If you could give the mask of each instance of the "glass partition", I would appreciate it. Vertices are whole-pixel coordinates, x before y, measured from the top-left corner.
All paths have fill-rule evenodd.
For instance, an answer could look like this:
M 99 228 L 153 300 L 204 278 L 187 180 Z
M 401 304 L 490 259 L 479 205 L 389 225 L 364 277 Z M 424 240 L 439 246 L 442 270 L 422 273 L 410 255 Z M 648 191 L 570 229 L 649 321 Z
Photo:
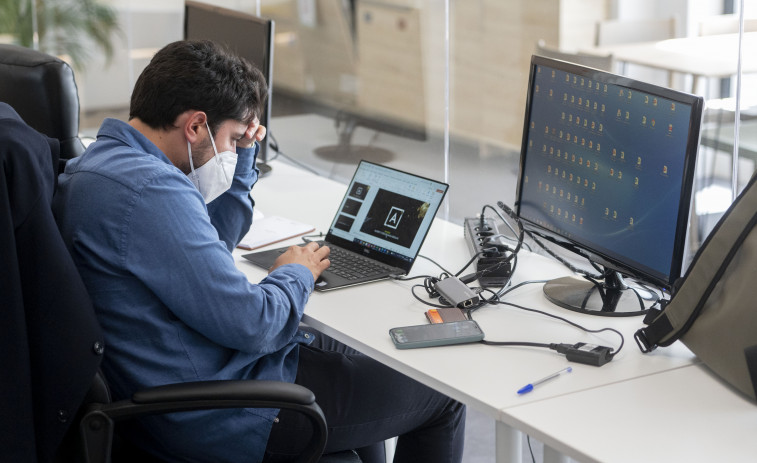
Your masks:
M 307 166 L 318 173 L 343 181 L 350 179 L 358 162 L 363 159 L 444 180 L 445 74 L 445 15 L 442 7 L 428 8 L 420 2 L 403 2 L 323 0 L 262 0 L 260 14 L 274 19 L 276 26 L 273 89 L 273 116 L 270 128 L 281 157 Z
M 612 72 L 705 96 L 707 100 L 697 174 L 697 191 L 692 225 L 694 249 L 755 171 L 757 134 L 757 0 L 738 2 L 718 0 L 666 2 L 621 0 L 565 0 L 555 1 L 447 0 L 207 0 L 211 4 L 275 19 L 272 113 L 269 133 L 280 159 L 345 182 L 361 158 L 434 177 L 452 184 L 442 216 L 458 223 L 496 201 L 513 202 L 520 155 L 528 65 L 531 54 L 557 52 L 575 56 L 585 54 L 608 57 Z M 128 100 L 136 78 L 158 48 L 183 37 L 183 0 L 100 0 L 116 11 L 120 30 L 112 34 L 113 55 L 108 59 L 84 38 L 82 45 L 92 49 L 88 64 L 76 71 L 82 108 L 82 132 L 93 136 L 104 116 L 128 118 Z M 47 1 L 36 0 L 38 26 L 48 20 Z M 667 56 L 658 63 L 633 55 L 636 46 L 643 56 Z M 0 30 L 0 41 L 14 41 L 13 34 Z

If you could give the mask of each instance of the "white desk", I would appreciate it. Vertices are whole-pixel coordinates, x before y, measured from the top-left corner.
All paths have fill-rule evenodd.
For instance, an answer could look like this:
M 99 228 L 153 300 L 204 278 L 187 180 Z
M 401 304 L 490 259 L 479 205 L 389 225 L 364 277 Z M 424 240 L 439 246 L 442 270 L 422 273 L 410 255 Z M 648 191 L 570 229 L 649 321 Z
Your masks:
M 677 38 L 654 42 L 618 44 L 594 48 L 586 51 L 605 55 L 612 54 L 615 60 L 626 63 L 637 64 L 656 69 L 693 75 L 691 93 L 695 93 L 698 81 L 700 77 L 714 78 L 729 77 L 737 74 L 738 67 L 738 34 L 721 34 L 708 36 Z M 742 73 L 757 73 L 757 32 L 744 33 L 742 45 Z
M 567 312 L 552 305 L 543 297 L 540 285 L 531 285 L 518 289 L 507 300 L 567 317 L 590 328 L 614 327 L 624 334 L 627 345 L 612 362 L 600 368 L 572 363 L 574 372 L 546 384 L 523 396 L 515 393 L 523 385 L 565 367 L 568 363 L 563 356 L 547 349 L 494 347 L 477 344 L 413 350 L 396 350 L 387 334 L 391 327 L 425 323 L 424 312 L 429 308 L 415 300 L 410 293 L 411 282 L 385 281 L 361 286 L 312 295 L 305 311 L 304 322 L 382 362 L 492 417 L 497 423 L 497 462 L 521 462 L 520 422 L 509 413 L 510 409 L 552 398 L 585 391 L 693 364 L 693 355 L 681 345 L 643 356 L 633 344 L 632 335 L 642 324 L 639 318 L 606 318 Z M 319 230 L 326 230 L 346 189 L 345 186 L 274 161 L 274 174 L 261 180 L 253 191 L 256 203 L 265 213 L 285 216 L 312 223 Z M 614 334 L 590 335 L 550 318 L 502 306 L 479 309 L 474 315 L 490 340 L 546 342 L 581 342 L 617 346 L 619 341 Z M 452 271 L 458 270 L 469 258 L 461 226 L 437 218 L 421 251 Z M 516 281 L 564 276 L 567 272 L 565 268 L 551 259 L 524 251 L 515 274 Z M 234 254 L 240 269 L 254 282 L 259 281 L 266 273 L 242 258 L 243 250 L 236 250 Z M 441 271 L 426 260 L 418 258 L 411 275 L 424 274 L 438 275 Z
M 582 462 L 646 463 L 665 462 L 741 462 L 754 461 L 757 454 L 757 409 L 752 402 L 716 377 L 704 366 L 697 364 L 540 402 L 510 410 L 509 415 L 515 421 L 514 425 L 554 448 Z

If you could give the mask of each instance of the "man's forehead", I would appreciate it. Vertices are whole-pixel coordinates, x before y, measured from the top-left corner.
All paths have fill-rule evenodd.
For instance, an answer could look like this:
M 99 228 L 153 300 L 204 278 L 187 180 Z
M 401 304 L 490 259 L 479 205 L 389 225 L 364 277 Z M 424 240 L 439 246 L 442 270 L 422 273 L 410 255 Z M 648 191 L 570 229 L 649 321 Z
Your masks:
M 233 119 L 228 119 L 222 123 L 219 127 L 219 131 L 227 131 L 236 134 L 241 134 L 245 132 L 248 126 L 244 123 Z

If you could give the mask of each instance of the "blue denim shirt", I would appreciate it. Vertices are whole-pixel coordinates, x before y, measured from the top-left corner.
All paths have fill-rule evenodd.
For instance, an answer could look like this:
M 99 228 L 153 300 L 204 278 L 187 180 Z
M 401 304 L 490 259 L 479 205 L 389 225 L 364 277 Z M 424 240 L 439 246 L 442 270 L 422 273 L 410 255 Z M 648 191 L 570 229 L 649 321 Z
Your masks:
M 293 264 L 281 266 L 257 284 L 251 284 L 236 267 L 230 252 L 250 227 L 254 202 L 249 193 L 258 176 L 255 161 L 258 148 L 240 149 L 233 187 L 207 206 L 192 182 L 148 139 L 125 122 L 107 118 L 95 141 L 81 157 L 69 161 L 60 179 L 54 207 L 59 226 L 91 296 L 107 340 L 103 368 L 116 400 L 129 397 L 137 389 L 170 383 L 204 380 L 251 379 L 294 381 L 297 367 L 297 343 L 309 341 L 297 330 L 303 310 L 314 284 L 311 272 L 304 266 Z M 144 419 L 133 431 L 137 440 L 167 460 L 228 462 L 260 461 L 277 410 L 236 409 L 180 413 Z

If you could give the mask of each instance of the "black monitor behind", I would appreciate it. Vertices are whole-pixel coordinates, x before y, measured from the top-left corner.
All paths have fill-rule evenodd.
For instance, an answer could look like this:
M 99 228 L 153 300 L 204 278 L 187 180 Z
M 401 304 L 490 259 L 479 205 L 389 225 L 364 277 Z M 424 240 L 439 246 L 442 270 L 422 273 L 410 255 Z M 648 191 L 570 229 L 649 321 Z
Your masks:
M 207 39 L 226 46 L 230 50 L 258 67 L 266 78 L 268 86 L 268 96 L 260 122 L 264 126 L 270 131 L 270 119 L 272 99 L 273 77 L 273 48 L 274 24 L 272 20 L 234 10 L 210 5 L 205 3 L 187 0 L 185 4 L 184 33 L 185 39 L 192 40 Z M 260 144 L 257 166 L 263 176 L 272 170 L 266 162 L 270 157 L 270 145 L 268 136 Z

